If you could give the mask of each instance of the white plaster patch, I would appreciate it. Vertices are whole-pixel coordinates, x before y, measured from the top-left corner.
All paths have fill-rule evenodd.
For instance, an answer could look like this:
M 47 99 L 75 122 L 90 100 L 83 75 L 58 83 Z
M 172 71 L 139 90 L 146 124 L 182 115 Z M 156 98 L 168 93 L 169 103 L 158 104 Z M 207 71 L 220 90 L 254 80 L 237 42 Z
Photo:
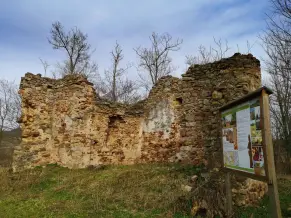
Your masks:
M 159 132 L 163 132 L 163 137 L 164 139 L 169 138 L 171 131 L 171 126 L 175 119 L 174 109 L 172 108 L 170 103 L 169 100 L 164 100 L 158 103 L 157 103 L 155 107 L 151 109 L 147 118 L 143 122 L 143 131 L 149 133 Z
M 72 119 L 68 116 L 66 114 L 64 121 L 66 125 L 66 129 L 71 130 L 72 123 L 73 123 Z

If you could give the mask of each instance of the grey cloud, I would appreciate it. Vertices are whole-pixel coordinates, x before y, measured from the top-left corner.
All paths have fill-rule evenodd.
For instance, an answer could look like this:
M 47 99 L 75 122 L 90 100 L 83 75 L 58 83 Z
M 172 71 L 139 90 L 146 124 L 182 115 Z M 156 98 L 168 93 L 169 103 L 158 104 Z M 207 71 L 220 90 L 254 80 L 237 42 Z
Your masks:
M 213 44 L 213 36 L 227 38 L 234 47 L 238 44 L 245 44 L 246 38 L 255 41 L 258 32 L 264 25 L 264 21 L 259 13 L 263 13 L 263 9 L 266 5 L 265 0 L 223 0 L 219 1 L 207 0 L 185 0 L 181 1 L 171 0 L 151 0 L 147 1 L 125 0 L 98 1 L 92 0 L 83 1 L 77 0 L 44 0 L 40 1 L 30 0 L 16 2 L 8 1 L 0 9 L 0 40 L 2 32 L 5 39 L 0 41 L 0 77 L 5 76 L 12 79 L 19 78 L 27 71 L 31 71 L 35 73 L 42 73 L 42 68 L 37 57 L 41 57 L 52 63 L 63 58 L 62 54 L 51 49 L 46 40 L 52 22 L 58 20 L 68 28 L 76 25 L 89 35 L 90 42 L 96 49 L 94 57 L 99 65 L 101 72 L 110 65 L 110 58 L 109 53 L 117 39 L 123 47 L 126 61 L 136 61 L 136 57 L 132 48 L 141 45 L 148 45 L 148 37 L 152 31 L 163 32 L 169 32 L 175 37 L 179 37 L 184 39 L 181 51 L 172 55 L 176 65 L 180 66 L 175 75 L 182 74 L 184 67 L 184 55 L 195 52 L 200 44 L 208 45 Z M 256 49 L 254 54 L 259 56 L 263 53 L 261 49 Z M 135 75 L 135 69 L 131 69 L 131 76 Z

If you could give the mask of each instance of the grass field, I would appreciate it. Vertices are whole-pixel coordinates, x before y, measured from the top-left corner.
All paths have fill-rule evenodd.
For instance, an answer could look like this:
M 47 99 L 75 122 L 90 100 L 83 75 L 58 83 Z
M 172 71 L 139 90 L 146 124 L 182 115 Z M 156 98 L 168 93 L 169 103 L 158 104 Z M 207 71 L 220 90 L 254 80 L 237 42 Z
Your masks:
M 182 191 L 181 185 L 189 185 L 190 179 L 193 175 L 199 173 L 200 168 L 196 168 L 192 166 L 169 164 L 164 165 L 158 164 L 148 164 L 144 165 L 124 166 L 110 166 L 100 170 L 91 170 L 87 169 L 71 170 L 53 165 L 43 168 L 39 168 L 14 174 L 8 173 L 3 168 L 0 174 L 0 218 L 25 217 L 39 217 L 43 218 L 54 217 L 119 217 L 123 218 L 140 217 L 174 217 L 178 218 L 189 217 L 192 205 L 192 199 L 191 192 Z M 287 180 L 280 180 L 281 201 L 284 217 L 291 216 L 291 211 L 287 211 L 291 204 L 291 182 Z M 240 209 L 236 211 L 236 217 L 252 217 L 267 217 L 267 199 L 264 199 L 259 207 L 247 208 Z
M 55 166 L 49 166 L 45 168 L 41 168 L 8 176 L 2 175 L 0 179 L 1 186 L 0 191 L 0 217 L 91 217 L 187 217 L 191 208 L 191 198 L 190 194 L 181 190 L 181 185 L 187 185 L 191 176 L 197 173 L 197 168 L 190 166 L 166 165 L 151 165 L 121 166 L 112 166 L 99 171 L 85 169 L 77 170 L 71 170 Z

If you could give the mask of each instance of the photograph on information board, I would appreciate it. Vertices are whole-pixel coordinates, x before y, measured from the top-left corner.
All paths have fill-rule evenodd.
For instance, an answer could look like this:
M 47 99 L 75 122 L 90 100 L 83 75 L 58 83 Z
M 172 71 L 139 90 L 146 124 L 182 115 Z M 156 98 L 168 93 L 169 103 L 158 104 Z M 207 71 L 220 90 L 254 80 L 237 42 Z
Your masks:
M 222 127 L 223 147 L 224 165 L 225 167 L 241 171 L 252 173 L 256 175 L 265 176 L 264 164 L 264 160 L 262 142 L 261 124 L 260 113 L 260 103 L 259 99 L 255 99 L 236 106 L 230 109 L 226 110 L 222 112 Z

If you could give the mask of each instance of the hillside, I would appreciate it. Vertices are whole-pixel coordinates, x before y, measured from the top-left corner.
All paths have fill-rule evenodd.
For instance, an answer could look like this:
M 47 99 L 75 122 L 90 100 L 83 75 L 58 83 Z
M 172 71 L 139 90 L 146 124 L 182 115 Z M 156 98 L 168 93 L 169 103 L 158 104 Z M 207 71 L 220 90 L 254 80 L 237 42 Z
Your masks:
M 115 218 L 142 217 L 174 217 L 179 218 L 186 217 L 190 217 L 193 198 L 193 194 L 185 189 L 187 185 L 196 187 L 191 180 L 192 176 L 200 173 L 200 168 L 187 165 L 167 164 L 147 164 L 145 165 L 123 166 L 110 166 L 98 169 L 84 169 L 72 170 L 53 165 L 13 174 L 8 172 L 2 168 L 0 175 L 0 217 L 47 217 L 111 217 Z M 291 215 L 288 209 L 291 205 L 291 182 L 286 180 L 280 180 L 281 201 L 282 205 L 283 213 L 285 217 Z M 268 208 L 266 198 L 258 208 L 242 208 L 236 211 L 236 217 L 250 217 L 253 213 L 253 217 L 268 217 L 267 208 Z M 202 180 L 199 176 L 196 185 Z

